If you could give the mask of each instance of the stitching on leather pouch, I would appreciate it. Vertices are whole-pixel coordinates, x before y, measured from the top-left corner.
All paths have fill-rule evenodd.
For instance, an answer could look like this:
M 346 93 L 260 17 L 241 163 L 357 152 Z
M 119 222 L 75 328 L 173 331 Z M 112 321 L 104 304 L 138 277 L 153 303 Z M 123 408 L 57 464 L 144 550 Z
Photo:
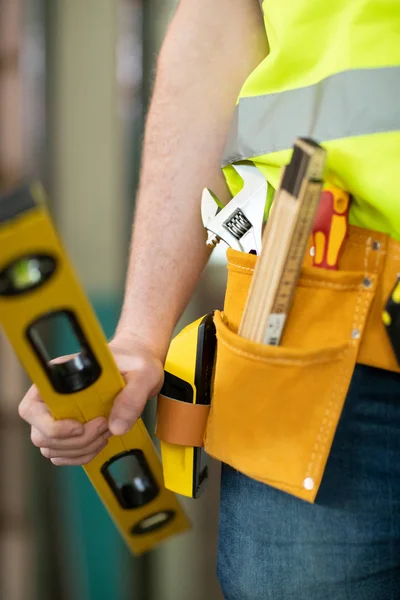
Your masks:
M 379 266 L 381 253 L 378 250 L 376 253 L 376 258 L 375 262 L 374 273 L 377 274 L 379 269 L 378 270 Z
M 370 298 L 373 292 L 373 285 L 371 288 L 367 289 L 364 288 L 363 299 L 364 297 L 363 308 L 358 325 L 355 324 L 362 333 L 366 324 L 368 307 L 370 306 Z M 376 251 L 375 263 L 374 267 L 371 267 L 374 275 L 378 275 L 381 256 L 384 253 L 380 250 Z M 370 252 L 368 252 L 368 258 L 366 255 L 366 263 L 369 256 L 370 256 Z M 369 274 L 366 270 L 365 277 L 367 278 Z M 372 243 L 371 238 L 367 241 Z M 369 250 L 371 250 L 371 246 L 369 246 Z M 368 267 L 368 265 L 365 266 Z M 361 341 L 361 335 L 360 338 Z
M 303 278 L 299 281 L 300 287 L 302 283 L 308 283 L 312 284 L 312 287 L 326 288 L 335 289 L 341 289 L 346 290 L 355 289 L 359 288 L 360 284 L 355 283 L 343 284 L 331 282 L 325 282 L 313 280 L 312 278 Z
M 346 364 L 345 360 L 347 356 L 344 356 L 343 361 L 339 370 L 335 381 L 333 385 L 331 394 L 322 419 L 320 427 L 315 442 L 310 459 L 306 472 L 305 478 L 311 477 L 314 478 L 320 464 L 321 464 L 332 422 L 332 418 L 330 416 L 333 406 L 339 395 L 337 392 L 341 384 L 343 385 L 344 379 L 343 374 Z M 356 339 L 351 341 L 357 343 Z M 359 291 L 359 296 L 363 292 Z
M 337 392 L 343 388 L 345 379 L 344 375 L 346 364 L 345 356 L 339 371 L 337 378 L 333 386 L 332 392 L 322 419 L 320 428 L 317 435 L 306 472 L 305 478 L 310 477 L 314 477 L 319 470 L 322 459 L 325 452 L 329 434 L 331 430 L 333 422 L 332 417 L 328 418 L 335 403 L 336 411 L 338 407 L 337 405 L 338 399 L 342 396 Z M 365 324 L 369 302 L 372 291 L 369 292 L 360 285 L 353 318 L 353 325 L 352 329 L 356 329 L 358 324 L 359 329 L 362 330 Z M 364 258 L 365 276 L 367 276 L 368 264 L 368 260 L 371 249 L 371 238 L 366 239 L 366 245 Z M 359 344 L 361 337 L 360 338 L 351 340 L 353 346 Z M 361 299 L 364 299 L 363 306 L 363 310 L 360 311 Z M 378 255 L 382 252 L 377 251 Z
M 342 286 L 343 288 L 348 287 L 344 284 L 336 284 L 328 282 L 317 282 L 311 279 L 306 278 L 302 278 L 302 282 L 310 282 L 314 283 L 319 286 L 323 287 L 327 287 Z M 382 256 L 388 253 L 386 249 L 381 249 L 376 252 L 376 264 L 374 272 L 376 273 L 378 272 L 379 262 Z M 229 262 L 228 264 L 234 268 L 248 272 L 254 272 L 254 268 L 246 267 L 239 265 L 235 263 Z M 366 245 L 352 241 L 348 241 L 346 245 L 352 245 L 360 247 L 364 247 Z M 390 253 L 390 258 L 393 260 L 400 260 L 400 255 Z M 367 243 L 372 239 L 368 238 Z M 369 245 L 369 252 L 371 248 Z M 364 263 L 366 259 L 364 256 Z
M 353 318 L 351 329 L 351 331 L 357 329 L 357 323 L 359 318 L 360 308 L 363 293 L 363 289 L 362 285 L 360 285 L 357 297 Z M 358 343 L 358 340 L 354 339 L 350 339 L 351 343 L 356 344 Z
M 356 239 L 352 236 L 349 240 L 348 238 L 345 243 L 346 247 L 349 245 L 354 245 L 359 246 L 363 248 L 365 248 L 366 242 L 370 239 L 372 239 L 370 235 L 368 238 L 362 238 Z M 385 249 L 384 251 L 382 247 L 381 252 L 385 252 L 386 251 Z
M 240 270 L 249 271 L 254 272 L 254 268 L 246 267 L 239 265 L 235 263 L 229 262 L 229 266 L 232 266 Z
M 295 365 L 297 366 L 319 364 L 329 362 L 335 359 L 341 359 L 347 350 L 347 347 L 341 351 L 333 358 L 332 356 L 321 358 L 308 359 L 304 360 L 302 359 L 270 358 L 263 357 L 237 348 L 219 336 L 218 338 L 218 342 L 229 348 L 233 352 L 238 355 L 260 362 L 270 364 Z
M 360 242 L 353 240 L 348 240 L 346 243 L 346 247 L 351 245 L 354 246 L 360 247 L 364 248 L 365 246 L 365 240 L 364 243 L 360 241 Z
M 365 278 L 367 276 L 368 268 L 368 261 L 371 250 L 371 237 L 369 237 L 366 242 L 366 249 L 364 257 L 364 274 Z
M 310 477 L 314 479 L 315 475 L 319 471 L 323 456 L 326 452 L 326 445 L 328 440 L 328 436 L 331 430 L 333 422 L 332 415 L 333 410 L 338 408 L 337 401 L 341 396 L 339 392 L 343 391 L 345 378 L 343 375 L 346 367 L 346 358 L 344 358 L 338 373 L 338 375 L 334 384 L 331 395 L 322 420 L 320 429 L 318 433 L 309 464 L 307 469 L 305 478 Z
M 343 379 L 341 377 L 343 369 L 344 361 L 339 370 L 337 377 L 333 386 L 331 394 L 322 419 L 320 428 L 318 432 L 308 466 L 306 472 L 305 478 L 311 477 L 314 478 L 314 472 L 316 473 L 322 460 L 324 447 L 326 446 L 327 434 L 326 430 L 332 422 L 332 418 L 329 417 L 332 410 L 333 403 L 336 396 L 336 391 L 339 386 L 339 382 Z
M 335 289 L 351 289 L 357 286 L 359 284 L 342 284 L 338 283 L 330 282 L 317 281 L 311 278 L 303 277 L 299 280 L 300 287 L 302 283 L 310 283 L 315 287 Z M 253 268 L 246 267 L 239 265 L 230 262 L 229 265 L 234 267 L 240 270 L 254 272 Z

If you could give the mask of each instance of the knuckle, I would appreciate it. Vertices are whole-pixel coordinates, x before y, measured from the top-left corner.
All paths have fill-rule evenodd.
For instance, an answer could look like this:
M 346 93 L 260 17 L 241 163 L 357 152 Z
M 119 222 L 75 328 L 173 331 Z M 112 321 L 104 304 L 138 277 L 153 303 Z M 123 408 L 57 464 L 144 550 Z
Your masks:
M 92 431 L 92 436 L 96 437 L 103 434 L 107 428 L 107 420 L 102 418 L 100 421 L 98 421 Z
M 100 445 L 100 439 L 96 439 L 96 440 L 89 444 L 84 448 L 82 450 L 81 454 L 84 455 L 82 454 L 88 455 L 93 453 L 97 451 Z
M 35 404 L 36 404 L 40 401 L 40 397 L 37 389 L 35 385 L 32 385 L 26 393 L 22 399 L 18 406 L 18 414 L 22 419 L 28 421 L 31 411 Z
M 27 414 L 28 413 L 27 408 L 27 404 L 25 400 L 22 400 L 18 406 L 18 414 L 21 419 L 26 420 Z
M 104 438 L 102 438 L 101 441 L 93 451 L 95 451 L 97 455 L 98 454 L 108 445 L 108 440 L 104 440 Z
M 83 438 L 81 447 L 84 449 L 93 444 L 96 443 L 99 438 L 101 434 L 101 432 L 97 429 L 93 430 L 95 431 L 91 431 L 86 434 L 84 440 Z
M 80 453 L 80 455 L 83 455 L 89 452 L 91 447 L 95 442 L 92 441 L 94 440 L 85 440 L 83 443 L 78 446 L 75 446 L 76 451 Z
M 88 453 L 95 450 L 99 445 L 100 444 L 101 436 L 98 436 L 98 434 L 95 438 L 89 441 L 88 442 L 83 449 L 86 453 Z
M 101 444 L 100 440 L 96 440 L 95 442 L 89 445 L 85 448 L 82 451 L 82 455 L 92 455 L 96 454 L 100 451 L 101 447 L 102 444 Z
M 49 438 L 56 439 L 63 436 L 66 432 L 65 427 L 62 421 L 59 421 L 53 420 L 51 421 L 50 421 L 47 428 L 46 435 Z
M 56 438 L 58 433 L 58 429 L 57 425 L 55 421 L 54 421 L 47 424 L 46 431 L 45 433 L 47 438 Z
M 44 445 L 45 440 L 44 436 L 40 433 L 40 431 L 34 428 L 31 428 L 31 441 L 35 446 L 39 447 Z

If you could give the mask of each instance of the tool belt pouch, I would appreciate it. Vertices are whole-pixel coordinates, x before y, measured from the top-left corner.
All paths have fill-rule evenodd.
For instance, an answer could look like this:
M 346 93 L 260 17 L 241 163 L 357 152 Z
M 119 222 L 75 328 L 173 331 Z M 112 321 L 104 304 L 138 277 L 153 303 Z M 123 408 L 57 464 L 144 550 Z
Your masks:
M 217 355 L 212 403 L 205 436 L 205 449 L 208 454 L 255 479 L 311 502 L 315 501 L 357 358 L 359 345 L 376 287 L 375 275 L 366 276 L 365 271 L 331 271 L 304 266 L 295 292 L 291 311 L 286 323 L 284 335 L 280 347 L 269 346 L 246 340 L 237 334 L 257 257 L 229 249 L 227 253 L 228 261 L 228 280 L 223 312 L 216 311 L 214 316 L 217 336 Z

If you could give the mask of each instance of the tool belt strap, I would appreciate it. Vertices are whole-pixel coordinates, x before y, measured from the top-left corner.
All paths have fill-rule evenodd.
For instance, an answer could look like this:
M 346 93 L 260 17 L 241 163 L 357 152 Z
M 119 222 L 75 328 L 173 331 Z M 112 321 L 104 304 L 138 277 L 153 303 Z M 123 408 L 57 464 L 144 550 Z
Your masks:
M 173 399 L 160 394 L 158 397 L 155 435 L 161 440 L 168 443 L 186 446 L 202 447 L 205 428 L 209 414 L 210 407 L 206 405 L 188 403 Z

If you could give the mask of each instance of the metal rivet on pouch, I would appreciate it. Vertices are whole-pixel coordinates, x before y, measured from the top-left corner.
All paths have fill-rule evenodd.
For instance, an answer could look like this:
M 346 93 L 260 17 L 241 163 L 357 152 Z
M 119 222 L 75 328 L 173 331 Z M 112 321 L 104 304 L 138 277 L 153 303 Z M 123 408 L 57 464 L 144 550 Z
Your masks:
M 352 339 L 359 339 L 360 337 L 360 331 L 357 329 L 353 329 L 351 335 Z
M 310 490 L 311 491 L 314 487 L 314 481 L 312 478 L 308 477 L 304 480 L 303 485 L 303 486 L 306 490 Z
M 376 251 L 380 249 L 381 247 L 381 243 L 378 241 L 374 241 L 372 244 L 372 249 Z
M 312 246 L 310 249 L 310 256 L 314 257 L 315 255 L 315 246 Z
M 363 285 L 366 289 L 367 288 L 371 287 L 372 283 L 371 279 L 367 277 L 365 277 L 363 281 Z

